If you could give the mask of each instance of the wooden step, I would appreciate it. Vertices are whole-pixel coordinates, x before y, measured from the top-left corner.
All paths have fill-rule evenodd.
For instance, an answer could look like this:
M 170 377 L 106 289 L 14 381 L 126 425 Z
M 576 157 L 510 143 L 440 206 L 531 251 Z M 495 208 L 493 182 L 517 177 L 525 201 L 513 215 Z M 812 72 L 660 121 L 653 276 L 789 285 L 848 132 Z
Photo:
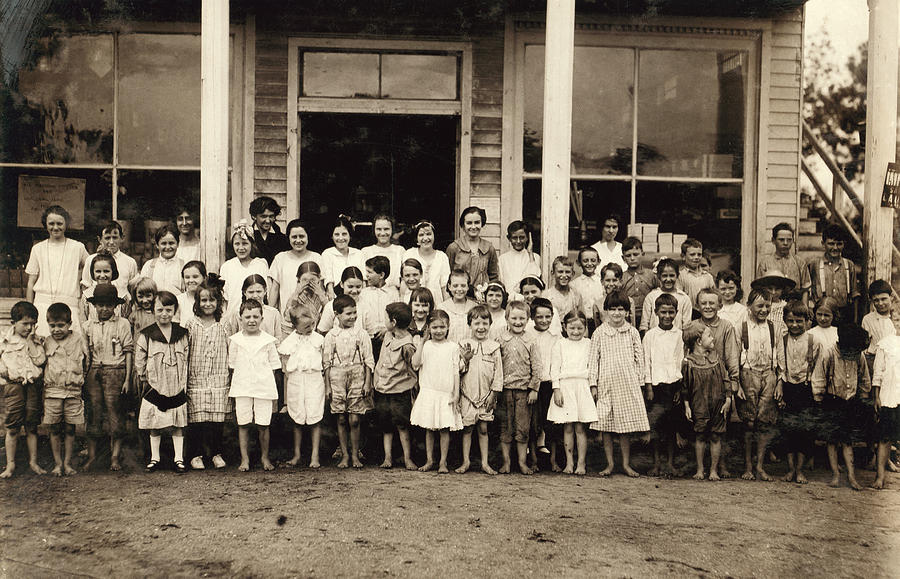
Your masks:
M 798 252 L 811 251 L 817 251 L 821 252 L 823 247 L 822 244 L 821 235 L 814 233 L 810 234 L 806 233 L 802 233 L 797 236 L 796 244 Z

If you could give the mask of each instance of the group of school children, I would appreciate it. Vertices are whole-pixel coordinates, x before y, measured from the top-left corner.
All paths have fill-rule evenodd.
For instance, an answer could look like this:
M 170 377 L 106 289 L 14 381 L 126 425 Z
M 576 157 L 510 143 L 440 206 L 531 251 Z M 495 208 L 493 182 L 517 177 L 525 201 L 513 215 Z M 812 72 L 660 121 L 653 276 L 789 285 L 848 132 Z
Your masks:
M 623 472 L 636 478 L 630 457 L 632 436 L 653 441 L 654 464 L 649 474 L 674 474 L 675 443 L 694 438 L 698 479 L 727 476 L 722 438 L 743 430 L 746 479 L 772 480 L 763 465 L 776 435 L 790 467 L 785 480 L 805 483 L 804 462 L 818 439 L 826 442 L 835 485 L 839 483 L 838 448 L 842 450 L 850 485 L 857 489 L 851 444 L 862 440 L 877 443 L 877 486 L 882 488 L 892 442 L 900 440 L 900 311 L 886 282 L 876 281 L 868 291 L 873 309 L 858 326 L 846 319 L 835 329 L 831 323 L 853 299 L 850 277 L 843 286 L 831 265 L 801 265 L 795 281 L 777 268 L 789 264 L 778 242 L 773 259 L 763 261 L 745 306 L 739 302 L 741 278 L 729 270 L 712 277 L 701 243 L 689 238 L 682 246 L 682 264 L 666 257 L 647 270 L 640 240 L 615 241 L 620 221 L 606 218 L 601 241 L 578 252 L 579 276 L 568 256 L 553 259 L 549 285 L 541 280 L 541 257 L 530 250 L 530 225 L 517 220 L 507 227 L 511 249 L 501 255 L 481 234 L 488 216 L 478 206 L 465 209 L 459 220 L 461 235 L 443 251 L 434 248 L 435 226 L 426 220 L 414 225 L 416 248 L 394 245 L 393 220 L 383 214 L 374 219 L 375 244 L 359 250 L 350 246 L 354 225 L 341 215 L 332 230 L 332 245 L 321 254 L 311 251 L 303 222 L 292 220 L 282 235 L 274 221 L 281 210 L 273 200 L 261 196 L 250 205 L 251 223 L 241 221 L 231 228 L 232 257 L 214 274 L 200 260 L 179 257 L 179 234 L 190 216 L 179 215 L 179 227 L 155 232 L 159 255 L 139 269 L 119 248 L 122 229 L 113 221 L 99 233 L 100 252 L 89 256 L 81 243 L 64 237 L 69 214 L 53 206 L 43 216 L 49 239 L 34 246 L 28 266 L 30 297 L 11 308 L 12 327 L 0 338 L 0 372 L 6 404 L 6 478 L 14 474 L 18 432 L 24 426 L 31 470 L 44 474 L 37 460 L 37 427 L 42 421 L 50 427 L 55 475 L 71 474 L 76 425 L 87 425 L 87 468 L 95 461 L 98 439 L 110 438 L 111 470 L 118 470 L 131 397 L 138 428 L 149 433 L 148 473 L 160 469 L 162 435 L 172 437 L 175 472 L 226 467 L 222 446 L 224 422 L 237 420 L 241 471 L 250 470 L 250 427 L 258 431 L 261 466 L 271 471 L 269 427 L 274 413 L 285 412 L 294 423 L 294 453 L 286 465 L 299 465 L 303 430 L 311 432 L 309 467 L 319 468 L 321 427 L 327 406 L 337 422 L 339 467 L 361 467 L 361 417 L 372 412 L 383 439 L 385 469 L 393 465 L 393 433 L 398 433 L 405 468 L 446 473 L 451 432 L 462 431 L 462 473 L 469 469 L 472 435 L 477 431 L 482 470 L 490 475 L 488 422 L 499 420 L 503 474 L 511 471 L 513 451 L 521 474 L 534 473 L 540 453 L 548 453 L 552 470 L 585 475 L 588 428 L 601 432 L 608 476 L 614 469 L 614 440 L 620 444 Z M 412 459 L 411 425 L 425 429 L 426 463 L 418 467 Z M 815 327 L 810 328 L 809 299 L 815 303 Z

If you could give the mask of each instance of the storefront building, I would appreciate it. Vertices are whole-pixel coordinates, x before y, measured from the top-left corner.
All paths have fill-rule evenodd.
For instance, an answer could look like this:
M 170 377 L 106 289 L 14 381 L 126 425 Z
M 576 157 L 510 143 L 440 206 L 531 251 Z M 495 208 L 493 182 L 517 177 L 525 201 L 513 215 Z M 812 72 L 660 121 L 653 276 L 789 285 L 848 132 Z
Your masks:
M 798 223 L 803 13 L 802 0 L 704 3 L 677 0 L 578 2 L 575 21 L 569 192 L 556 195 L 569 209 L 569 226 L 542 218 L 544 82 L 547 2 L 483 0 L 464 4 L 408 2 L 233 2 L 215 18 L 229 30 L 227 49 L 203 55 L 201 3 L 181 9 L 105 5 L 92 11 L 61 2 L 38 8 L 29 3 L 4 39 L 0 152 L 0 298 L 24 296 L 23 267 L 32 243 L 43 238 L 39 221 L 41 208 L 59 200 L 73 216 L 69 234 L 93 247 L 101 225 L 112 218 L 126 226 L 126 250 L 140 262 L 155 255 L 148 234 L 185 205 L 198 215 L 205 256 L 213 272 L 225 256 L 225 225 L 247 216 L 250 201 L 259 194 L 273 197 L 283 208 L 280 224 L 298 216 L 308 222 L 312 250 L 329 247 L 331 224 L 341 212 L 361 222 L 357 245 L 369 244 L 367 225 L 376 213 L 388 212 L 405 228 L 424 218 L 436 223 L 440 249 L 457 235 L 456 220 L 462 208 L 476 204 L 488 212 L 487 238 L 505 249 L 505 225 L 517 218 L 532 222 L 541 237 L 551 233 L 571 250 L 598 239 L 604 216 L 612 212 L 641 228 L 647 253 L 677 254 L 672 235 L 697 236 L 714 256 L 715 268 L 734 267 L 749 281 L 759 255 L 771 251 L 770 228 L 779 221 Z M 217 122 L 219 151 L 227 151 L 227 176 L 219 188 L 201 184 L 201 71 L 205 59 L 228 65 L 227 86 L 227 122 Z

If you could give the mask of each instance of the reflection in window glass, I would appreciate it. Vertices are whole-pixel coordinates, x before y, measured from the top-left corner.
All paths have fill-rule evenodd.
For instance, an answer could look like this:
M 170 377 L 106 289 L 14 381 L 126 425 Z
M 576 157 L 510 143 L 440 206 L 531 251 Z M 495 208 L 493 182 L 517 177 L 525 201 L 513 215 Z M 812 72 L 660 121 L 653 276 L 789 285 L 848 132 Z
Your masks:
M 200 37 L 196 35 L 126 34 L 119 37 L 119 85 L 118 138 L 119 162 L 128 165 L 200 165 L 200 96 L 201 84 Z
M 457 98 L 457 57 L 444 55 L 385 54 L 382 57 L 382 98 L 434 99 L 453 100 Z
M 569 226 L 569 249 L 575 249 L 594 243 L 600 239 L 600 229 L 604 218 L 612 213 L 620 216 L 627 221 L 630 214 L 631 192 L 630 182 L 624 181 L 598 181 L 572 180 L 569 199 L 576 198 L 582 209 L 580 217 L 576 211 L 574 203 L 570 203 Z M 540 247 L 541 215 L 541 192 L 542 184 L 540 179 L 526 179 L 523 184 L 523 219 L 533 225 L 534 247 Z M 620 228 L 619 240 L 625 238 L 625 227 Z
M 113 100 L 114 96 L 113 35 L 77 36 L 56 36 L 38 41 L 30 61 L 18 71 L 18 81 L 0 85 L 0 116 L 3 127 L 0 143 L 0 161 L 26 163 L 112 163 Z
M 699 239 L 716 260 L 712 270 L 717 271 L 727 267 L 740 272 L 741 222 L 741 185 L 730 185 L 658 182 L 638 182 L 636 196 L 636 222 L 658 223 L 660 232 L 680 233 Z M 676 253 L 681 249 L 675 248 Z M 660 211 L 663 206 L 666 210 Z
M 665 51 L 647 50 L 640 53 L 638 109 L 638 174 L 648 175 L 729 178 L 742 176 L 744 129 L 744 105 L 746 54 L 739 52 L 689 51 Z
M 301 91 L 303 97 L 379 97 L 379 54 L 307 52 L 302 54 Z
M 633 136 L 633 91 L 634 49 L 577 46 L 575 50 L 573 88 L 572 171 L 577 174 L 631 174 L 631 144 Z M 541 172 L 544 72 L 544 45 L 528 45 L 525 49 L 524 168 L 526 172 Z

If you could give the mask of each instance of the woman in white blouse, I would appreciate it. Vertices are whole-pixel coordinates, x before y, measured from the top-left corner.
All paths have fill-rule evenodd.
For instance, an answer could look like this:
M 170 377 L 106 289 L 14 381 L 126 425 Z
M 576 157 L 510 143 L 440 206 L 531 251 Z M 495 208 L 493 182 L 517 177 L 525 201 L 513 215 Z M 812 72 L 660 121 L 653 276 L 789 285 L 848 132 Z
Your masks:
M 410 259 L 416 259 L 422 266 L 423 272 L 421 285 L 429 289 L 437 302 L 439 303 L 447 299 L 448 295 L 446 288 L 450 273 L 450 266 L 448 256 L 442 251 L 434 249 L 435 227 L 430 221 L 421 221 L 414 226 L 417 246 L 406 250 L 403 255 L 403 260 Z

